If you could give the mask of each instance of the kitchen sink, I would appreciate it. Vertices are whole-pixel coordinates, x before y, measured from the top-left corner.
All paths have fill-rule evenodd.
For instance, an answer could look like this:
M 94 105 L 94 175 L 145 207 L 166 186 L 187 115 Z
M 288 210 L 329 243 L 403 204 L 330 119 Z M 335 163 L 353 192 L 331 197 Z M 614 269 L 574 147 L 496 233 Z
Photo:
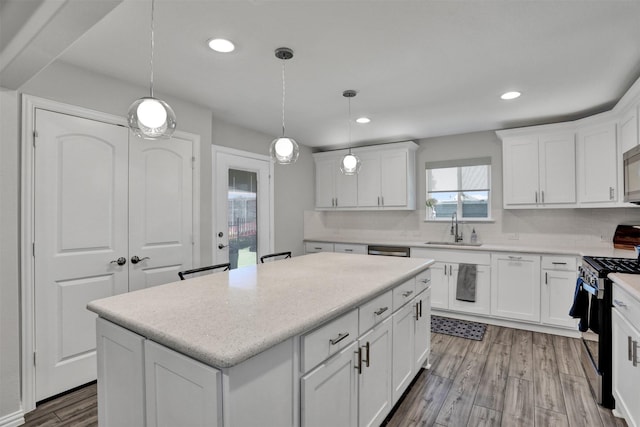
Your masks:
M 480 246 L 483 244 L 481 243 L 461 242 L 441 241 L 429 241 L 425 243 L 427 244 L 434 245 L 440 245 L 461 246 Z

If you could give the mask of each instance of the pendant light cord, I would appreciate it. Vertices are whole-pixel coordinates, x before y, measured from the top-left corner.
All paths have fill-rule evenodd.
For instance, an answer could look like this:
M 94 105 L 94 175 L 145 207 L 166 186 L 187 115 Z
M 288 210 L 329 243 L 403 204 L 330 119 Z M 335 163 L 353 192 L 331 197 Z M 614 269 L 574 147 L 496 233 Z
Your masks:
M 351 154 L 351 97 L 348 97 L 348 130 L 349 150 L 349 154 Z
M 154 7 L 155 1 L 151 0 L 151 43 L 150 67 L 150 95 L 153 99 L 153 84 L 154 74 L 153 70 L 154 50 Z
M 283 58 L 282 63 L 282 135 L 284 138 L 285 134 L 285 61 Z

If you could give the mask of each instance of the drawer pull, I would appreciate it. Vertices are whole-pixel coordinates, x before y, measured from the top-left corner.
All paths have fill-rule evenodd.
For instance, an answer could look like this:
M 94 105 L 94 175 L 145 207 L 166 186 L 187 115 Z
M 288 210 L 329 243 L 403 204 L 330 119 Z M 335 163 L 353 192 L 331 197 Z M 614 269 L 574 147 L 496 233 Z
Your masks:
M 362 347 L 358 347 L 358 350 L 354 353 L 357 355 L 358 361 L 358 365 L 353 367 L 358 370 L 358 374 L 361 374 L 362 372 Z
M 425 284 L 431 283 L 430 282 L 431 280 L 429 279 L 425 279 L 420 281 Z
M 379 316 L 388 310 L 388 307 L 383 307 L 373 313 L 378 316 Z
M 314 247 L 315 250 L 320 250 L 323 248 L 319 247 Z
M 370 344 L 371 343 L 367 342 L 365 347 L 366 349 L 366 365 L 364 366 L 369 367 L 370 365 Z
M 331 339 L 329 340 L 331 345 L 335 345 L 349 336 L 349 335 L 348 331 L 347 333 L 339 333 L 338 337 L 335 339 Z
M 411 295 L 414 292 L 412 291 L 407 291 L 403 293 L 402 294 L 403 297 L 407 297 Z
M 567 265 L 567 262 L 552 262 L 552 265 Z
M 627 308 L 627 305 L 622 301 L 615 299 L 614 298 L 614 303 L 618 306 L 623 308 Z
M 344 249 L 345 252 L 353 252 L 353 249 L 352 249 L 346 248 L 348 249 Z
M 632 344 L 633 342 L 632 337 L 628 336 L 628 360 L 631 361 L 632 361 L 633 354 L 632 349 Z
M 510 256 L 512 255 L 508 256 L 509 259 L 514 260 L 521 260 L 522 258 L 522 256 Z

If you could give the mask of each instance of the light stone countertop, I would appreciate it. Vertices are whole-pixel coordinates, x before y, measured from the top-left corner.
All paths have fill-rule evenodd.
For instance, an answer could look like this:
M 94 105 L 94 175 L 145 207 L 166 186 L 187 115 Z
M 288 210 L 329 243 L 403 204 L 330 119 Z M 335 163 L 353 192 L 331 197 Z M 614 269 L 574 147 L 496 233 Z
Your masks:
M 375 239 L 365 240 L 354 238 L 326 237 L 305 237 L 304 242 L 318 242 L 373 245 L 404 246 L 414 248 L 439 249 L 474 251 L 511 252 L 549 254 L 579 256 L 593 256 L 610 257 L 635 258 L 637 254 L 632 250 L 615 249 L 614 247 L 578 245 L 564 246 L 552 244 L 542 246 L 540 245 L 527 245 L 526 243 L 510 244 L 503 244 L 483 243 L 479 246 L 446 244 L 448 245 L 426 244 L 426 241 L 402 241 Z
M 227 271 L 132 292 L 90 302 L 87 307 L 99 316 L 152 340 L 209 365 L 220 368 L 231 367 L 289 338 L 311 330 L 426 270 L 434 261 L 429 259 L 404 258 L 335 253 L 319 253 Z
M 620 286 L 625 290 L 633 297 L 640 302 L 640 275 L 619 273 L 613 273 L 608 275 L 608 276 L 616 285 Z

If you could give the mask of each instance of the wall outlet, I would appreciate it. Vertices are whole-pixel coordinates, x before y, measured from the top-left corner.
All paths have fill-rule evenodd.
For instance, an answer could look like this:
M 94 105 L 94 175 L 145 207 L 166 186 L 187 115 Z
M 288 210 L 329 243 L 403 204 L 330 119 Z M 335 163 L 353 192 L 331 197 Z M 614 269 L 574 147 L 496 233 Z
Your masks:
M 519 240 L 519 234 L 517 233 L 509 233 L 508 235 L 508 239 L 511 240 Z

